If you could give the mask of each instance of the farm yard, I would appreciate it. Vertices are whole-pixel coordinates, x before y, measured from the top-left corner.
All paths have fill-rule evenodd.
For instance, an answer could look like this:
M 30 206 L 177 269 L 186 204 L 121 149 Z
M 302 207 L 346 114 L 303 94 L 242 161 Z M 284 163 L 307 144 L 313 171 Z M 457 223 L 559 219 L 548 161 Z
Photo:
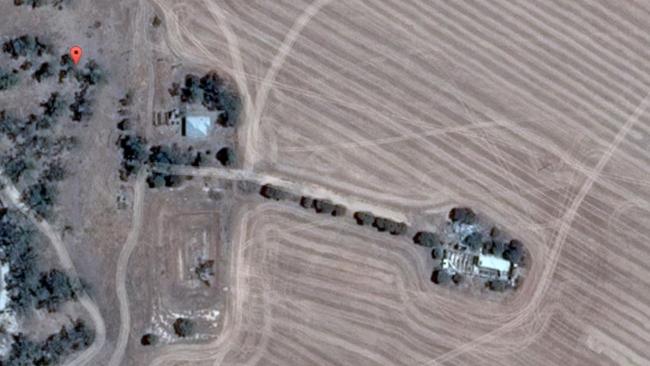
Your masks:
M 159 0 L 155 2 L 164 14 L 170 51 L 188 64 L 217 66 L 231 74 L 244 100 L 244 117 L 238 133 L 244 169 L 318 187 L 403 213 L 408 221 L 447 211 L 453 204 L 470 205 L 524 240 L 534 262 L 522 287 L 508 297 L 468 297 L 429 283 L 425 255 L 417 255 L 418 248 L 395 239 L 276 203 L 255 204 L 240 210 L 240 237 L 234 242 L 232 277 L 237 279 L 227 323 L 219 341 L 203 346 L 175 346 L 162 352 L 153 364 L 175 364 L 184 360 L 215 360 L 216 364 L 266 364 L 453 365 L 645 364 L 650 356 L 645 346 L 650 336 L 641 324 L 648 320 L 648 229 L 650 120 L 647 112 L 650 77 L 644 40 L 650 8 L 635 0 L 620 7 L 604 2 L 577 4 L 565 2 L 367 2 L 307 1 L 286 3 L 214 2 L 181 3 Z

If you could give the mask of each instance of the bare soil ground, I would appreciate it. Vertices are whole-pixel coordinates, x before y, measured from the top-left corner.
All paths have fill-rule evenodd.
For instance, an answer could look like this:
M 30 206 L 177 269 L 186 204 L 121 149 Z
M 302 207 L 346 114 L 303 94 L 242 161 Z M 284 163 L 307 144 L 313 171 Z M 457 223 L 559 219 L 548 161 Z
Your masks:
M 79 132 L 84 152 L 61 193 L 57 223 L 44 227 L 57 251 L 66 248 L 79 275 L 91 284 L 90 302 L 96 303 L 107 328 L 103 338 L 75 364 L 124 365 L 644 365 L 650 362 L 648 322 L 650 318 L 650 173 L 649 56 L 650 6 L 641 1 L 576 3 L 564 1 L 334 1 L 136 0 L 76 2 L 65 11 L 16 9 L 9 1 L 0 6 L 0 13 L 16 19 L 1 26 L 3 35 L 55 29 L 48 37 L 61 49 L 74 42 L 106 68 L 112 79 L 96 96 L 95 118 Z M 510 296 L 471 295 L 432 285 L 429 253 L 404 239 L 357 227 L 350 219 L 326 218 L 287 204 L 265 202 L 236 188 L 239 180 L 287 182 L 308 192 L 321 192 L 359 207 L 373 207 L 420 226 L 455 205 L 469 205 L 524 242 L 534 260 L 523 287 Z M 242 119 L 236 133 L 241 170 L 187 169 L 195 178 L 179 190 L 160 192 L 144 189 L 143 176 L 128 184 L 119 183 L 116 141 L 117 101 L 129 89 L 135 97 L 131 112 L 138 132 L 155 141 L 172 136 L 151 126 L 153 113 L 173 106 L 165 90 L 186 71 L 201 73 L 216 69 L 234 81 L 243 100 Z M 144 349 L 138 339 L 147 330 L 168 334 L 173 317 L 184 312 L 203 318 L 195 338 L 164 337 L 159 345 Z M 195 287 L 187 259 L 201 250 L 219 258 L 215 288 Z M 205 184 L 224 191 L 221 200 L 209 200 Z M 117 210 L 116 196 L 126 191 L 130 206 Z M 155 13 L 163 19 L 161 28 L 150 26 Z M 58 238 L 65 224 L 75 229 Z
M 166 21 L 168 45 L 177 57 L 192 65 L 218 65 L 231 73 L 246 101 L 245 120 L 239 131 L 245 168 L 319 186 L 391 208 L 412 217 L 456 203 L 471 205 L 522 238 L 536 260 L 523 289 L 504 302 L 464 297 L 429 284 L 422 257 L 408 245 L 275 204 L 243 207 L 233 258 L 234 297 L 221 340 L 202 347 L 171 347 L 153 364 L 182 364 L 183 360 L 214 360 L 214 364 L 424 365 L 551 364 L 646 364 L 650 358 L 646 344 L 650 335 L 642 324 L 648 321 L 648 225 L 650 120 L 646 111 L 650 81 L 645 43 L 650 9 L 643 2 L 577 4 L 565 2 L 501 2 L 305 1 L 299 2 L 155 1 Z

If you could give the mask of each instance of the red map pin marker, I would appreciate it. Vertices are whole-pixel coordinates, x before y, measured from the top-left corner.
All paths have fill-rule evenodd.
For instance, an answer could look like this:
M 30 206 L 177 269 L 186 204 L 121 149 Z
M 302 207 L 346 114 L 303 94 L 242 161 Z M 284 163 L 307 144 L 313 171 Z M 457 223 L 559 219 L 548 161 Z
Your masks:
M 70 56 L 75 65 L 79 62 L 82 56 L 83 52 L 82 48 L 78 46 L 74 46 L 70 48 Z

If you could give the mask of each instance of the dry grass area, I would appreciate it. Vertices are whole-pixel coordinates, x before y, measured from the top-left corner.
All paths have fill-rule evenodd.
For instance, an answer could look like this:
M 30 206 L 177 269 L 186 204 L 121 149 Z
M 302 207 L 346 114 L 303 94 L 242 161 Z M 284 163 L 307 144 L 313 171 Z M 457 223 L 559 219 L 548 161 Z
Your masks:
M 165 15 L 170 49 L 186 63 L 223 68 L 231 73 L 247 103 L 241 135 L 246 168 L 313 184 L 401 211 L 413 218 L 456 202 L 471 205 L 525 241 L 536 262 L 523 288 L 514 297 L 503 300 L 468 298 L 430 284 L 426 255 L 405 242 L 361 230 L 348 223 L 332 222 L 276 204 L 242 208 L 240 239 L 234 243 L 233 275 L 237 283 L 223 335 L 215 344 L 163 350 L 156 364 L 215 359 L 214 364 L 279 365 L 511 365 L 641 365 L 650 362 L 648 322 L 650 315 L 649 280 L 650 189 L 649 162 L 650 120 L 646 111 L 650 81 L 647 41 L 650 8 L 641 1 L 576 3 L 563 1 L 527 2 L 317 1 L 155 1 Z

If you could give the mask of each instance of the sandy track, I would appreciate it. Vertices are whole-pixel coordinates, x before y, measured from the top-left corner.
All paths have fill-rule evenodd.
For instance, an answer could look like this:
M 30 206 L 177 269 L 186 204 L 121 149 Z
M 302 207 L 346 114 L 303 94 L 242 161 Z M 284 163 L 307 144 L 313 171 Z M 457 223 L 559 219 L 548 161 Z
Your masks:
M 12 183 L 3 176 L 0 176 L 0 181 L 3 186 L 2 195 L 10 204 L 23 213 L 38 229 L 49 241 L 54 248 L 63 270 L 78 279 L 78 274 L 65 245 L 60 236 L 52 227 L 47 220 L 38 220 L 33 212 L 20 201 L 20 193 Z M 88 313 L 94 325 L 95 337 L 93 344 L 87 349 L 66 363 L 68 365 L 85 365 L 97 355 L 104 345 L 106 341 L 106 329 L 104 320 L 95 302 L 84 292 L 80 295 L 78 300 L 81 305 Z
M 131 324 L 127 290 L 126 285 L 126 280 L 128 272 L 128 264 L 130 256 L 137 245 L 142 223 L 142 218 L 144 207 L 145 185 L 145 174 L 140 174 L 137 179 L 134 188 L 134 192 L 133 215 L 131 229 L 119 255 L 116 270 L 116 294 L 118 298 L 119 306 L 120 321 L 119 332 L 115 348 L 109 362 L 109 365 L 116 366 L 121 364 L 128 342 Z

